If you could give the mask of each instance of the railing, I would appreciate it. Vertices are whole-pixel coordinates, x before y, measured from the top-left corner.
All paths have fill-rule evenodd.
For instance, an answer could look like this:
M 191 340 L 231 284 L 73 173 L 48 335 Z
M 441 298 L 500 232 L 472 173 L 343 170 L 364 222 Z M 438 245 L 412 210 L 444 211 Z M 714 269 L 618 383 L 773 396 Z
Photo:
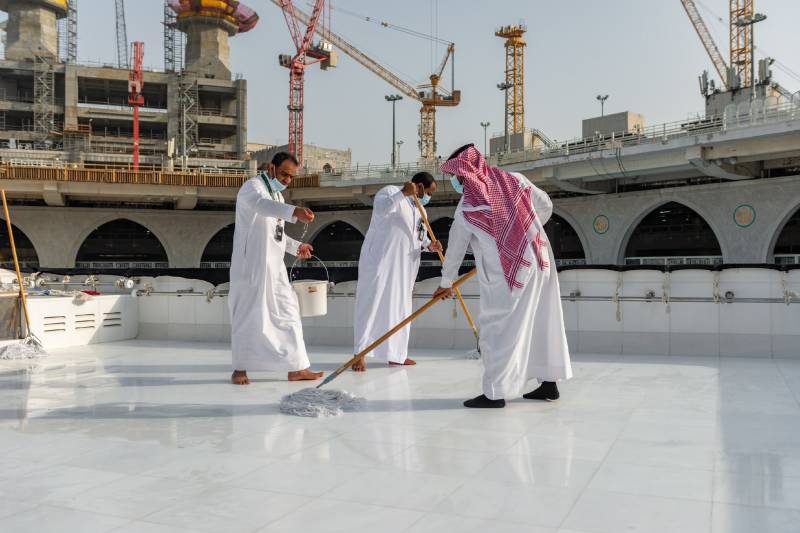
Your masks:
M 91 269 L 162 269 L 169 268 L 168 262 L 128 261 L 117 262 L 111 261 L 85 261 L 81 262 L 76 262 L 76 268 Z
M 113 168 L 74 168 L 27 165 L 15 165 L 8 163 L 0 163 L 0 180 L 15 180 L 81 182 L 120 184 L 183 186 L 233 188 L 239 188 L 248 178 L 246 174 L 240 171 L 233 173 L 179 172 L 155 171 L 136 171 Z
M 723 263 L 723 256 L 659 256 L 655 257 L 625 257 L 625 265 L 641 265 L 662 266 L 685 265 L 703 265 L 708 266 L 719 265 Z
M 508 152 L 495 155 L 490 158 L 496 164 L 509 164 L 528 160 L 550 158 L 617 148 L 634 145 L 661 143 L 674 139 L 733 130 L 756 125 L 772 124 L 785 121 L 800 119 L 800 93 L 796 93 L 791 99 L 774 97 L 738 105 L 732 104 L 726 108 L 723 116 L 704 118 L 699 117 L 640 128 L 634 131 L 620 132 L 558 142 L 554 147 L 542 147 Z
M 774 260 L 775 264 L 782 265 L 789 265 L 800 264 L 800 254 L 794 254 L 796 255 L 788 254 L 776 254 Z

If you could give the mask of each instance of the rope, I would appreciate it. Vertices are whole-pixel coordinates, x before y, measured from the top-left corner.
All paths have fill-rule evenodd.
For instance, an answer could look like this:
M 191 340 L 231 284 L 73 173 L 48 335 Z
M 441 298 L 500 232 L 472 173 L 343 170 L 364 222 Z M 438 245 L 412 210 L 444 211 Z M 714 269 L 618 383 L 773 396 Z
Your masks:
M 720 272 L 714 272 L 713 286 L 713 290 L 712 295 L 714 302 L 715 303 L 719 304 L 721 299 L 720 290 Z
M 670 301 L 670 294 L 669 292 L 671 284 L 671 274 L 669 271 L 665 271 L 662 283 L 662 303 L 666 305 L 666 313 L 670 314 L 671 310 Z

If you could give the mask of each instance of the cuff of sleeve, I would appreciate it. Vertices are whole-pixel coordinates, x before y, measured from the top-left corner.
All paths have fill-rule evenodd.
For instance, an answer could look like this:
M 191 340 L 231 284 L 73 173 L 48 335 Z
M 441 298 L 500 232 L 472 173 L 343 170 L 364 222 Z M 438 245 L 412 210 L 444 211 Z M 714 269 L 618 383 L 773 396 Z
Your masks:
M 442 277 L 439 286 L 442 288 L 451 288 L 453 284 L 453 280 L 452 280 L 448 278 Z

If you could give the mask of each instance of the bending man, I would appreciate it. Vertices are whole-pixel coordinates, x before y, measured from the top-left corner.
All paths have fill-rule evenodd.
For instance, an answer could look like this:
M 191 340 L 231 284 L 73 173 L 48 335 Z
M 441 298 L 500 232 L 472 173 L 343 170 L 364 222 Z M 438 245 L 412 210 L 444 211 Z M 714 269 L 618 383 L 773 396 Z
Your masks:
M 237 194 L 233 253 L 231 262 L 229 304 L 231 319 L 233 374 L 231 378 L 233 384 L 245 385 L 251 383 L 246 371 L 287 371 L 289 381 L 320 379 L 322 372 L 312 372 L 304 343 L 298 302 L 289 282 L 283 258 L 286 252 L 301 258 L 309 258 L 313 250 L 312 245 L 299 243 L 284 233 L 284 221 L 310 223 L 315 218 L 310 209 L 285 204 L 281 193 L 298 173 L 299 164 L 295 156 L 282 152 L 274 156 L 271 163 L 260 166 L 261 173 L 245 182 Z
M 557 273 L 543 226 L 552 214 L 552 203 L 545 192 L 533 186 L 522 174 L 510 174 L 498 168 L 488 166 L 482 154 L 471 144 L 456 151 L 441 167 L 442 172 L 452 175 L 451 183 L 463 196 L 457 207 L 448 240 L 448 251 L 443 268 L 441 284 L 433 296 L 452 297 L 452 286 L 469 245 L 475 255 L 480 289 L 480 342 L 484 367 L 483 394 L 464 403 L 465 407 L 488 408 L 505 407 L 505 400 L 520 397 L 529 379 L 537 379 L 543 383 L 538 389 L 523 396 L 529 399 L 554 400 L 559 397 L 556 381 L 571 378 L 572 372 L 564 327 Z
M 441 243 L 429 241 L 423 221 L 412 195 L 419 197 L 422 205 L 427 204 L 438 185 L 428 172 L 420 172 L 402 187 L 388 186 L 380 190 L 374 198 L 371 222 L 360 252 L 354 323 L 355 352 L 360 352 L 411 313 L 413 288 L 419 270 L 421 254 L 426 249 L 434 252 L 442 250 Z M 368 355 L 391 365 L 416 365 L 415 361 L 407 357 L 410 325 L 397 333 Z M 363 360 L 352 367 L 356 371 L 366 371 L 366 365 Z

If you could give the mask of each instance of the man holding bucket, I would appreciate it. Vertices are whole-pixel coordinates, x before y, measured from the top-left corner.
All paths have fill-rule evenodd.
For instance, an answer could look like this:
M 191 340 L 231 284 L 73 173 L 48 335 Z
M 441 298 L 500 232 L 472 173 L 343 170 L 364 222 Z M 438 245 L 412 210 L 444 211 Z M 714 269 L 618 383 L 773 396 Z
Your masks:
M 373 202 L 373 211 L 369 228 L 360 252 L 354 319 L 355 352 L 358 353 L 411 313 L 413 288 L 420 264 L 421 254 L 424 250 L 435 252 L 443 250 L 440 242 L 431 242 L 427 235 L 426 228 L 413 197 L 418 196 L 421 205 L 426 205 L 438 187 L 432 175 L 421 171 L 402 187 L 388 186 L 378 191 Z M 407 326 L 374 350 L 368 355 L 391 365 L 416 365 L 415 361 L 407 357 L 410 326 Z M 352 366 L 354 371 L 366 371 L 366 366 L 363 359 Z
M 286 204 L 281 193 L 298 173 L 300 163 L 292 154 L 280 152 L 275 155 L 270 163 L 259 166 L 260 173 L 244 183 L 237 194 L 233 253 L 231 261 L 229 303 L 231 323 L 233 373 L 231 379 L 233 384 L 244 385 L 251 383 L 246 371 L 287 371 L 289 381 L 314 380 L 321 378 L 323 372 L 311 372 L 303 336 L 298 301 L 289 282 L 284 261 L 285 252 L 301 258 L 310 258 L 313 251 L 311 245 L 296 241 L 284 233 L 284 221 L 310 223 L 315 217 L 310 209 Z

